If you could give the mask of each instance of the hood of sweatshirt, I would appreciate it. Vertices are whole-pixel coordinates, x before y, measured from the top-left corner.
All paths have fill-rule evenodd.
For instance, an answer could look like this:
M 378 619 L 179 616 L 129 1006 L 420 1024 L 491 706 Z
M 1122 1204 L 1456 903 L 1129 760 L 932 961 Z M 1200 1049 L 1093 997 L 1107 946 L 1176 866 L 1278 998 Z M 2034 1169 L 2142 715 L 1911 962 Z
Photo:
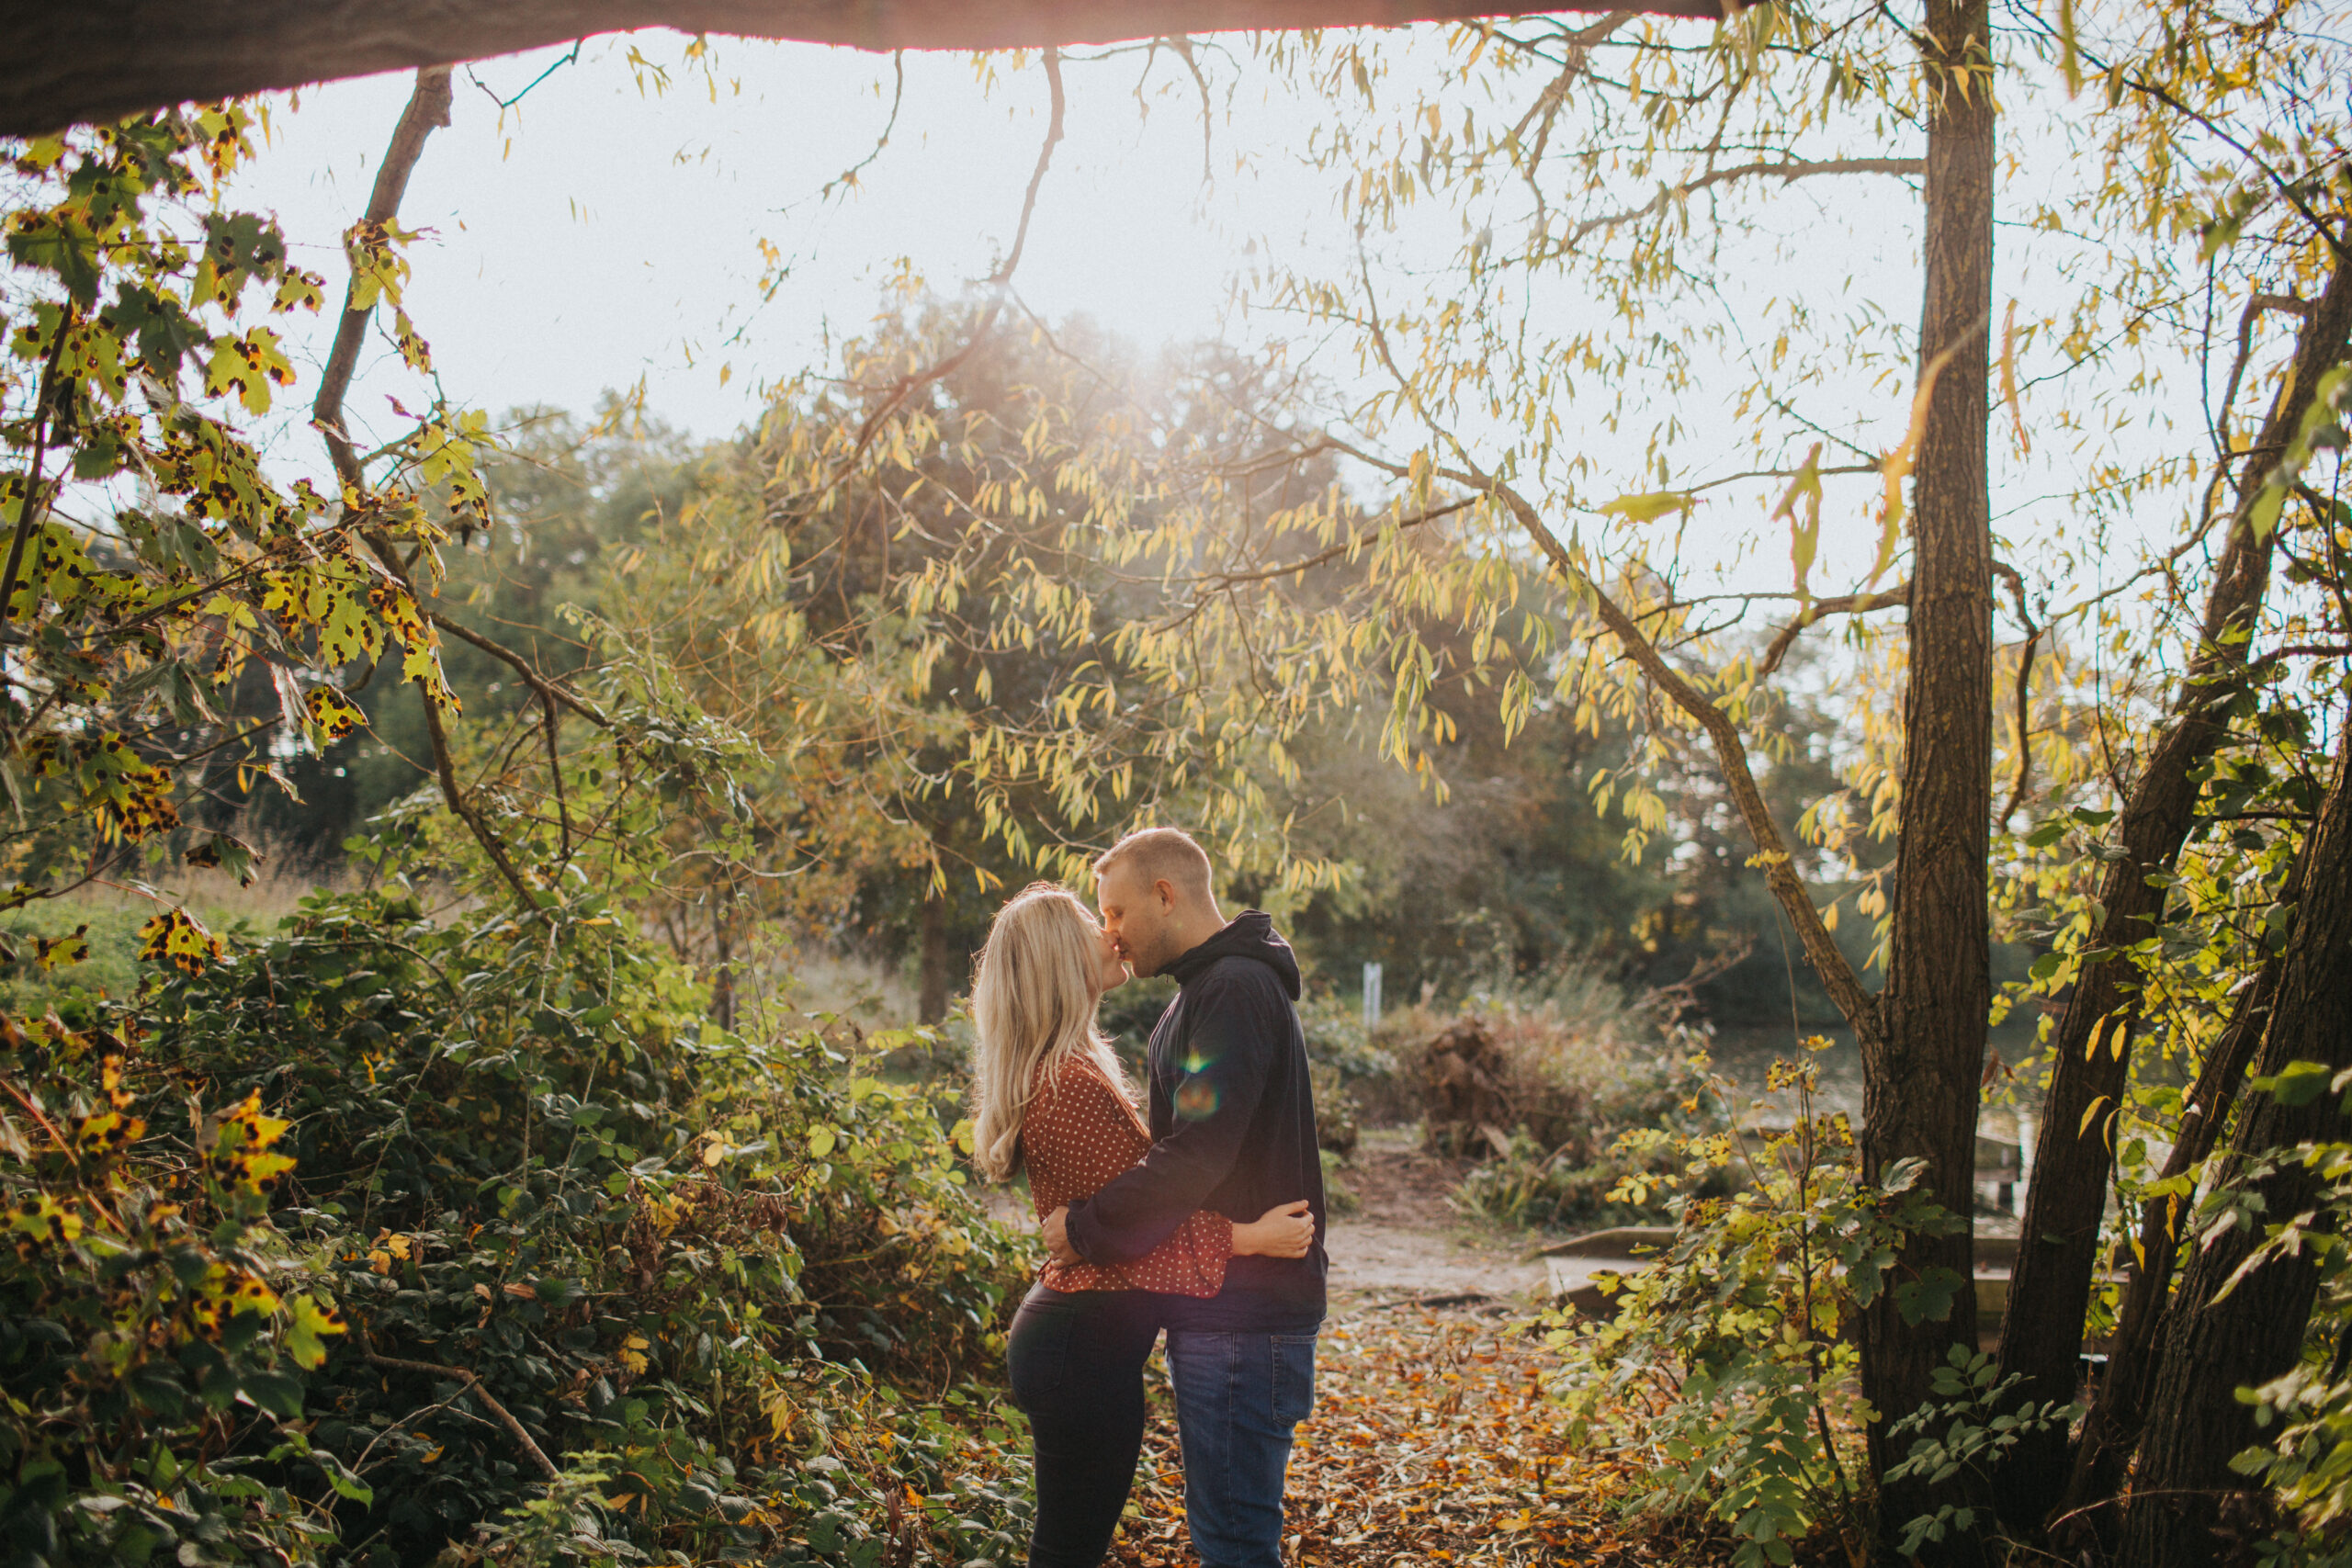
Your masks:
M 1168 965 L 1163 972 L 1184 986 L 1220 959 L 1239 956 L 1263 964 L 1273 971 L 1294 1003 L 1301 995 L 1301 975 L 1292 947 L 1273 931 L 1271 915 L 1251 908 L 1241 913 L 1215 936 L 1186 952 Z

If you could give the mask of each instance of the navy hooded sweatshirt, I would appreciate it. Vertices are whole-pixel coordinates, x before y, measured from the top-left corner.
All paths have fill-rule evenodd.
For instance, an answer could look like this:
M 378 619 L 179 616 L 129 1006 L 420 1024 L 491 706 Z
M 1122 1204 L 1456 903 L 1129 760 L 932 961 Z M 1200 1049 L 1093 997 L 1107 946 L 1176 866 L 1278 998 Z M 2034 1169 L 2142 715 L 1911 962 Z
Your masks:
M 1148 1059 L 1148 1127 L 1154 1144 L 1142 1161 L 1091 1197 L 1071 1205 L 1066 1221 L 1069 1245 L 1089 1262 L 1112 1265 L 1139 1258 L 1167 1239 L 1190 1214 L 1204 1207 L 1246 1224 L 1278 1204 L 1306 1199 L 1317 1224 L 1316 1240 L 1305 1258 L 1237 1257 L 1229 1260 L 1222 1292 L 1215 1298 L 1166 1297 L 1166 1321 L 1171 1329 L 1210 1332 L 1304 1333 L 1315 1330 L 1325 1313 L 1327 1215 L 1307 1059 L 1295 1006 L 1301 982 L 1295 956 L 1263 911 L 1249 910 L 1166 967 L 1181 988 L 1151 1032 Z

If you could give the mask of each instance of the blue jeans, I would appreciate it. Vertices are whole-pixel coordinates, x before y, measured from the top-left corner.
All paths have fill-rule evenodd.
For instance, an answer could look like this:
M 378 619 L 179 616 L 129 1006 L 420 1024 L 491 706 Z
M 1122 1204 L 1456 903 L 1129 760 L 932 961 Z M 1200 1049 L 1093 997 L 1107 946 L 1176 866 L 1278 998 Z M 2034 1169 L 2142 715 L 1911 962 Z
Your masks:
M 1166 1347 L 1182 1439 L 1189 1534 L 1204 1568 L 1280 1568 L 1284 1481 L 1295 1426 L 1309 1413 L 1313 1401 L 1315 1334 L 1216 1333 L 1170 1330 Z

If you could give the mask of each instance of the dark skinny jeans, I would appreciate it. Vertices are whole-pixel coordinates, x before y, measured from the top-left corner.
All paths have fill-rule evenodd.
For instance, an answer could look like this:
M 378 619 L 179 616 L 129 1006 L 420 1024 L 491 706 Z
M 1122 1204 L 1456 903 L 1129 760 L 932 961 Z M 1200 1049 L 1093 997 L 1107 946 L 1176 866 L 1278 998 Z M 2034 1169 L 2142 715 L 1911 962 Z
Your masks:
M 1132 1488 L 1146 1421 L 1143 1371 L 1160 1325 L 1154 1296 L 1140 1291 L 1062 1292 L 1035 1285 L 1018 1310 L 1009 1336 L 1007 1360 L 1012 1393 L 1032 1425 L 1035 1461 L 1035 1520 L 1029 1558 L 1030 1568 L 1096 1568 L 1106 1553 Z

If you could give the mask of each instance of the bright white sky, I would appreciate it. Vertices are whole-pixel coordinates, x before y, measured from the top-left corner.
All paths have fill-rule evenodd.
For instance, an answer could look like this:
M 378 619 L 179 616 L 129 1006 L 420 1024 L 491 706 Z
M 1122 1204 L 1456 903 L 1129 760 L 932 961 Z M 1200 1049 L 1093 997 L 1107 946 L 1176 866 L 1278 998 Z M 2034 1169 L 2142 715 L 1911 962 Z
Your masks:
M 1011 241 L 1046 121 L 1046 84 L 1034 62 L 984 86 L 969 56 L 908 54 L 897 130 L 852 192 L 819 192 L 870 153 L 890 114 L 892 61 L 850 51 L 717 39 L 707 78 L 675 34 L 592 40 L 503 115 L 498 107 L 564 56 L 554 50 L 459 69 L 452 125 L 429 141 L 402 205 L 402 222 L 422 230 L 408 304 L 453 401 L 497 413 L 530 402 L 588 412 L 605 391 L 642 384 L 648 412 L 702 438 L 728 435 L 758 411 L 762 385 L 827 360 L 826 339 L 863 331 L 903 261 L 944 294 L 987 276 Z M 1324 181 L 1295 158 L 1323 105 L 1300 99 L 1234 39 L 1234 53 L 1210 59 L 1214 183 L 1204 183 L 1201 99 L 1182 62 L 1166 51 L 1068 63 L 1068 129 L 1041 196 L 1017 287 L 1047 320 L 1083 312 L 1141 345 L 1248 329 L 1227 312 L 1229 279 L 1257 261 L 1319 250 L 1343 266 L 1351 241 Z M 1868 177 L 1758 192 L 1757 222 L 1720 274 L 1758 296 L 1783 288 L 1906 326 L 1917 311 L 1917 199 L 1897 181 Z M 228 198 L 278 213 L 298 256 L 341 292 L 339 235 L 362 208 L 411 83 L 406 73 L 316 88 L 273 103 L 271 145 Z M 1770 498 L 1724 492 L 1689 519 L 1688 551 L 1752 586 L 1787 586 L 1785 528 L 1763 526 Z M 2066 485 L 2039 450 L 2032 473 L 2006 461 L 2007 432 L 1996 434 L 1996 513 L 2012 538 L 2064 527 Z M 1817 389 L 1867 446 L 1893 446 L 1908 409 L 1906 357 L 1883 367 L 1885 378 Z M 2007 107 L 2011 143 L 2047 149 L 2005 174 L 2004 206 L 2018 209 L 2034 186 L 2068 183 L 2052 107 L 2020 89 Z M 2030 321 L 2040 293 L 2080 287 L 2063 276 L 2079 256 L 2033 254 L 2036 239 L 2004 230 L 1995 312 L 2016 292 Z M 1877 539 L 1860 513 L 1876 481 L 1860 479 L 1830 506 L 1816 587 L 1860 571 Z M 380 333 L 366 355 L 347 408 L 363 431 L 394 434 L 387 394 L 414 401 L 415 389 Z M 280 462 L 318 467 L 317 439 L 289 407 L 271 445 Z M 311 386 L 334 326 L 330 309 L 289 349 Z M 772 298 L 760 300 L 763 239 L 790 266 Z M 632 45 L 670 73 L 666 91 L 629 63 Z M 2133 525 L 2168 535 L 2180 513 L 2156 505 Z M 1824 261 L 1849 280 L 1836 299 L 1824 295 Z M 1680 413 L 1702 426 L 1723 412 L 1694 404 Z
M 667 91 L 639 90 L 626 39 L 593 40 L 506 114 L 460 69 L 452 125 L 429 141 L 402 205 L 402 222 L 432 232 L 416 246 L 409 306 L 454 400 L 496 412 L 528 401 L 588 411 L 603 390 L 644 382 L 649 411 L 703 437 L 727 434 L 758 409 L 758 386 L 821 357 L 823 335 L 861 332 L 903 258 L 942 293 L 987 276 L 1011 240 L 1046 122 L 1046 80 L 1033 63 L 983 89 L 967 57 L 909 54 L 897 131 L 854 190 L 820 198 L 824 186 L 871 152 L 890 115 L 890 59 L 811 46 L 715 39 L 717 99 L 674 35 L 652 34 L 637 46 L 672 72 Z M 1083 311 L 1141 344 L 1215 333 L 1246 229 L 1298 223 L 1310 186 L 1236 174 L 1236 153 L 1297 112 L 1244 104 L 1237 130 L 1216 126 L 1217 186 L 1204 188 L 1198 92 L 1181 62 L 1163 50 L 1146 81 L 1147 116 L 1134 95 L 1143 56 L 1067 66 L 1068 130 L 1043 191 L 1017 283 L 1023 298 L 1048 320 Z M 291 114 L 277 100 L 268 151 L 238 182 L 232 200 L 277 211 L 300 259 L 340 288 L 339 234 L 365 205 L 381 151 L 412 85 L 405 73 L 311 89 Z M 565 51 L 553 51 L 476 65 L 471 74 L 502 97 L 516 93 Z M 358 417 L 379 414 L 405 377 L 365 375 L 392 359 L 379 337 L 350 403 Z M 771 299 L 759 301 L 764 238 L 792 268 Z M 333 322 L 322 320 L 301 364 L 321 362 Z

